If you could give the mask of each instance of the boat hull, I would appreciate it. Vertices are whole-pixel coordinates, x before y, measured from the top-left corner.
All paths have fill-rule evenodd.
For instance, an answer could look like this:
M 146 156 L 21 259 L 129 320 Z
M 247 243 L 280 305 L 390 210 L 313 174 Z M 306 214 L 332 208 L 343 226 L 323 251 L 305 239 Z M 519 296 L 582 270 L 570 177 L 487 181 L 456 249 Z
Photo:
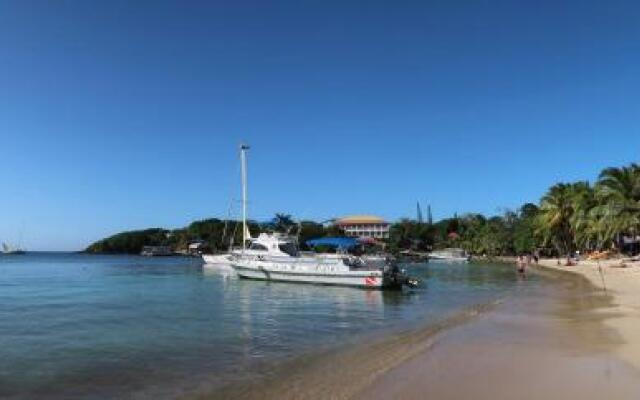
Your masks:
M 205 263 L 205 265 L 220 266 L 231 266 L 231 259 L 229 254 L 206 254 L 202 256 L 203 260 Z
M 311 272 L 310 271 L 300 272 L 285 271 L 265 268 L 258 268 L 231 264 L 239 277 L 247 279 L 311 284 L 354 287 L 370 289 L 377 289 L 390 288 L 391 284 L 386 279 L 381 271 L 353 271 L 349 273 L 333 273 Z

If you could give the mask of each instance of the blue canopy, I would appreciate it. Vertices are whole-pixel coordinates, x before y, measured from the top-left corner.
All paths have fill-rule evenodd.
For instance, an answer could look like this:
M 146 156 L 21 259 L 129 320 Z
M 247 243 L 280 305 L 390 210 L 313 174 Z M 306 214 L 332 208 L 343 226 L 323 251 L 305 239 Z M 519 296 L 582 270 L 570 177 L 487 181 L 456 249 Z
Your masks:
M 346 237 L 326 237 L 306 241 L 306 243 L 309 247 L 313 247 L 321 245 L 339 248 L 343 249 L 347 249 L 358 246 L 359 242 L 356 238 Z

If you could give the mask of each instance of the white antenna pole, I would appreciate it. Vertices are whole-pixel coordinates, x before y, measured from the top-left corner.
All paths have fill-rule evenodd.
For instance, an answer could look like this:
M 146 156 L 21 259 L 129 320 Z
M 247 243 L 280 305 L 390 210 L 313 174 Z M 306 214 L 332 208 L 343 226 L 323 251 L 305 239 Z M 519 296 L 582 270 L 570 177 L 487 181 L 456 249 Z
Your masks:
M 243 229 L 243 251 L 246 250 L 247 232 L 247 175 L 246 156 L 246 152 L 249 148 L 249 146 L 245 144 L 241 144 L 240 148 L 241 164 L 242 193 L 242 207 Z

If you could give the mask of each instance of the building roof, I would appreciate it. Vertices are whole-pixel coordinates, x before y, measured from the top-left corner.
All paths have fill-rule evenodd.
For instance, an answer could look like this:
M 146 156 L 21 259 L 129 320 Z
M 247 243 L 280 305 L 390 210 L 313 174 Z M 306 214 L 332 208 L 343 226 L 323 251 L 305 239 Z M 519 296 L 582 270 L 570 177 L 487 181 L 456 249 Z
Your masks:
M 352 216 L 346 216 L 338 219 L 334 222 L 338 225 L 366 224 L 388 224 L 383 218 L 377 216 L 371 215 L 354 215 Z

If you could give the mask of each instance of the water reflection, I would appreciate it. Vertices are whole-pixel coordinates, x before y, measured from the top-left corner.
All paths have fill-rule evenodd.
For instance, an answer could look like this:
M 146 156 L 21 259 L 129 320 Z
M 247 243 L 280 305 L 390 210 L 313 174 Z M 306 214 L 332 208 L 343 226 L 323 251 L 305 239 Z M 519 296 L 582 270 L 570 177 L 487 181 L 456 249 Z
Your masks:
M 394 292 L 239 279 L 232 268 L 202 266 L 198 260 L 178 257 L 160 258 L 71 255 L 25 255 L 19 262 L 0 265 L 0 347 L 4 349 L 0 358 L 0 382 L 13 384 L 14 392 L 24 392 L 43 385 L 43 376 L 50 376 L 49 397 L 64 398 L 65 388 L 56 386 L 64 379 L 76 386 L 79 381 L 90 382 L 96 397 L 106 397 L 115 390 L 126 398 L 132 387 L 178 387 L 180 381 L 188 389 L 213 376 L 221 381 L 250 373 L 257 362 L 277 360 L 320 348 L 362 339 L 364 335 L 428 324 L 462 308 L 487 301 L 514 287 L 515 275 L 512 268 L 481 265 L 412 265 L 406 267 L 408 273 L 423 281 L 417 289 Z M 151 368 L 153 373 L 140 369 L 142 364 Z M 128 374 L 126 380 L 117 371 Z
M 202 271 L 203 275 L 208 276 L 219 276 L 226 280 L 233 278 L 237 278 L 237 275 L 234 269 L 230 265 L 220 264 L 204 264 L 202 267 Z

